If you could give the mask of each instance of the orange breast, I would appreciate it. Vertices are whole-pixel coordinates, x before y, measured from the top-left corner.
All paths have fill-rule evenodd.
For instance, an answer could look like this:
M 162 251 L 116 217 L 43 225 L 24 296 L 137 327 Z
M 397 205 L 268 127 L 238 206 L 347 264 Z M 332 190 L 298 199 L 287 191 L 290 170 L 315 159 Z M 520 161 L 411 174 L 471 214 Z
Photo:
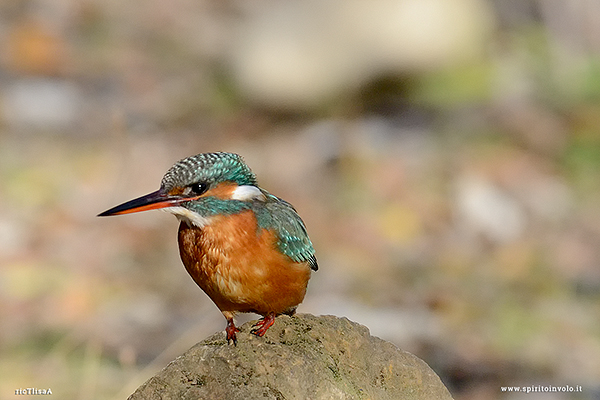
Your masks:
M 188 225 L 183 221 L 179 228 L 179 245 L 181 258 L 189 274 L 223 312 L 254 312 L 263 315 L 273 312 L 277 314 L 291 312 L 303 300 L 310 275 L 310 267 L 305 263 L 296 263 L 277 250 L 277 239 L 274 233 L 264 229 L 258 232 L 256 220 L 251 210 L 234 215 L 213 217 L 210 224 L 202 228 Z

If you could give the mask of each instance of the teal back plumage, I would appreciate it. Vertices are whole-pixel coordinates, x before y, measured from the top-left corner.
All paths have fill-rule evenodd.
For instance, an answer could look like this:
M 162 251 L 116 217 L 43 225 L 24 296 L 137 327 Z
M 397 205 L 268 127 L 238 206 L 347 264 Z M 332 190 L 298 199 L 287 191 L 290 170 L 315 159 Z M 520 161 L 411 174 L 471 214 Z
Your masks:
M 266 192 L 267 199 L 262 206 L 254 210 L 256 215 L 258 226 L 265 229 L 273 230 L 277 233 L 279 250 L 296 262 L 308 262 L 313 270 L 317 271 L 318 267 L 315 255 L 315 251 L 307 233 L 304 223 L 291 204 Z
M 267 201 L 259 200 L 244 201 L 238 200 L 227 200 L 209 196 L 183 204 L 186 208 L 206 218 L 216 215 L 232 215 L 248 210 L 253 211 L 256 217 L 258 231 L 264 229 L 275 232 L 278 239 L 278 250 L 296 262 L 308 262 L 312 269 L 316 271 L 318 267 L 314 248 L 306 230 L 304 223 L 291 204 L 263 190 Z

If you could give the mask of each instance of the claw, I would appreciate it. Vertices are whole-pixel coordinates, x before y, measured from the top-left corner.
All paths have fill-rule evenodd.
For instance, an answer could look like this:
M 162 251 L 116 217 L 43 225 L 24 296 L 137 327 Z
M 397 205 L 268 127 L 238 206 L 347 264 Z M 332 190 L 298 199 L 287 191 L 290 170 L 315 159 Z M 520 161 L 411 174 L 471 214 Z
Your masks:
M 257 336 L 262 337 L 270 327 L 274 324 L 275 318 L 275 314 L 273 313 L 269 313 L 260 320 L 259 320 L 257 324 L 254 325 L 251 331 L 251 333 L 255 334 Z
M 235 347 L 236 345 L 237 347 L 237 341 L 236 332 L 239 332 L 239 328 L 235 327 L 232 317 L 231 319 L 227 319 L 227 325 L 225 330 L 226 332 L 226 338 L 229 345 L 232 340 Z

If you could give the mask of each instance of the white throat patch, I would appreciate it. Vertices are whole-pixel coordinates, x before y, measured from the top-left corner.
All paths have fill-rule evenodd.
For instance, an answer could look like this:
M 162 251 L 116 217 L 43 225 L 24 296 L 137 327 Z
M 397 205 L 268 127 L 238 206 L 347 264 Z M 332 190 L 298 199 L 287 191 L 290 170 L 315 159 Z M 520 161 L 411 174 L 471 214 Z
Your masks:
M 172 214 L 176 216 L 178 220 L 186 222 L 190 226 L 194 225 L 200 228 L 206 226 L 210 223 L 210 219 L 201 216 L 183 207 L 179 206 L 164 208 L 161 209 Z
M 257 187 L 250 185 L 242 185 L 236 187 L 233 191 L 231 197 L 232 200 L 238 200 L 243 201 L 254 200 L 254 199 L 262 201 L 266 201 L 266 197 Z

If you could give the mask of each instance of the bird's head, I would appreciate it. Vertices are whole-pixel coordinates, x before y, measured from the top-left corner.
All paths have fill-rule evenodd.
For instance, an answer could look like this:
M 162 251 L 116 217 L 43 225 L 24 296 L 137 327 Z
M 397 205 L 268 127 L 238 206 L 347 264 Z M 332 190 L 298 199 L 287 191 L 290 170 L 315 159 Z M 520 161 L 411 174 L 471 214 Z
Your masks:
M 126 214 L 155 209 L 164 209 L 187 221 L 199 226 L 207 225 L 207 218 L 211 215 L 226 211 L 227 207 L 240 207 L 240 203 L 255 200 L 265 200 L 265 195 L 257 186 L 256 177 L 238 154 L 218 152 L 220 153 L 204 153 L 182 159 L 169 169 L 162 179 L 160 189 L 156 191 L 124 203 L 99 214 L 99 216 L 106 216 Z

